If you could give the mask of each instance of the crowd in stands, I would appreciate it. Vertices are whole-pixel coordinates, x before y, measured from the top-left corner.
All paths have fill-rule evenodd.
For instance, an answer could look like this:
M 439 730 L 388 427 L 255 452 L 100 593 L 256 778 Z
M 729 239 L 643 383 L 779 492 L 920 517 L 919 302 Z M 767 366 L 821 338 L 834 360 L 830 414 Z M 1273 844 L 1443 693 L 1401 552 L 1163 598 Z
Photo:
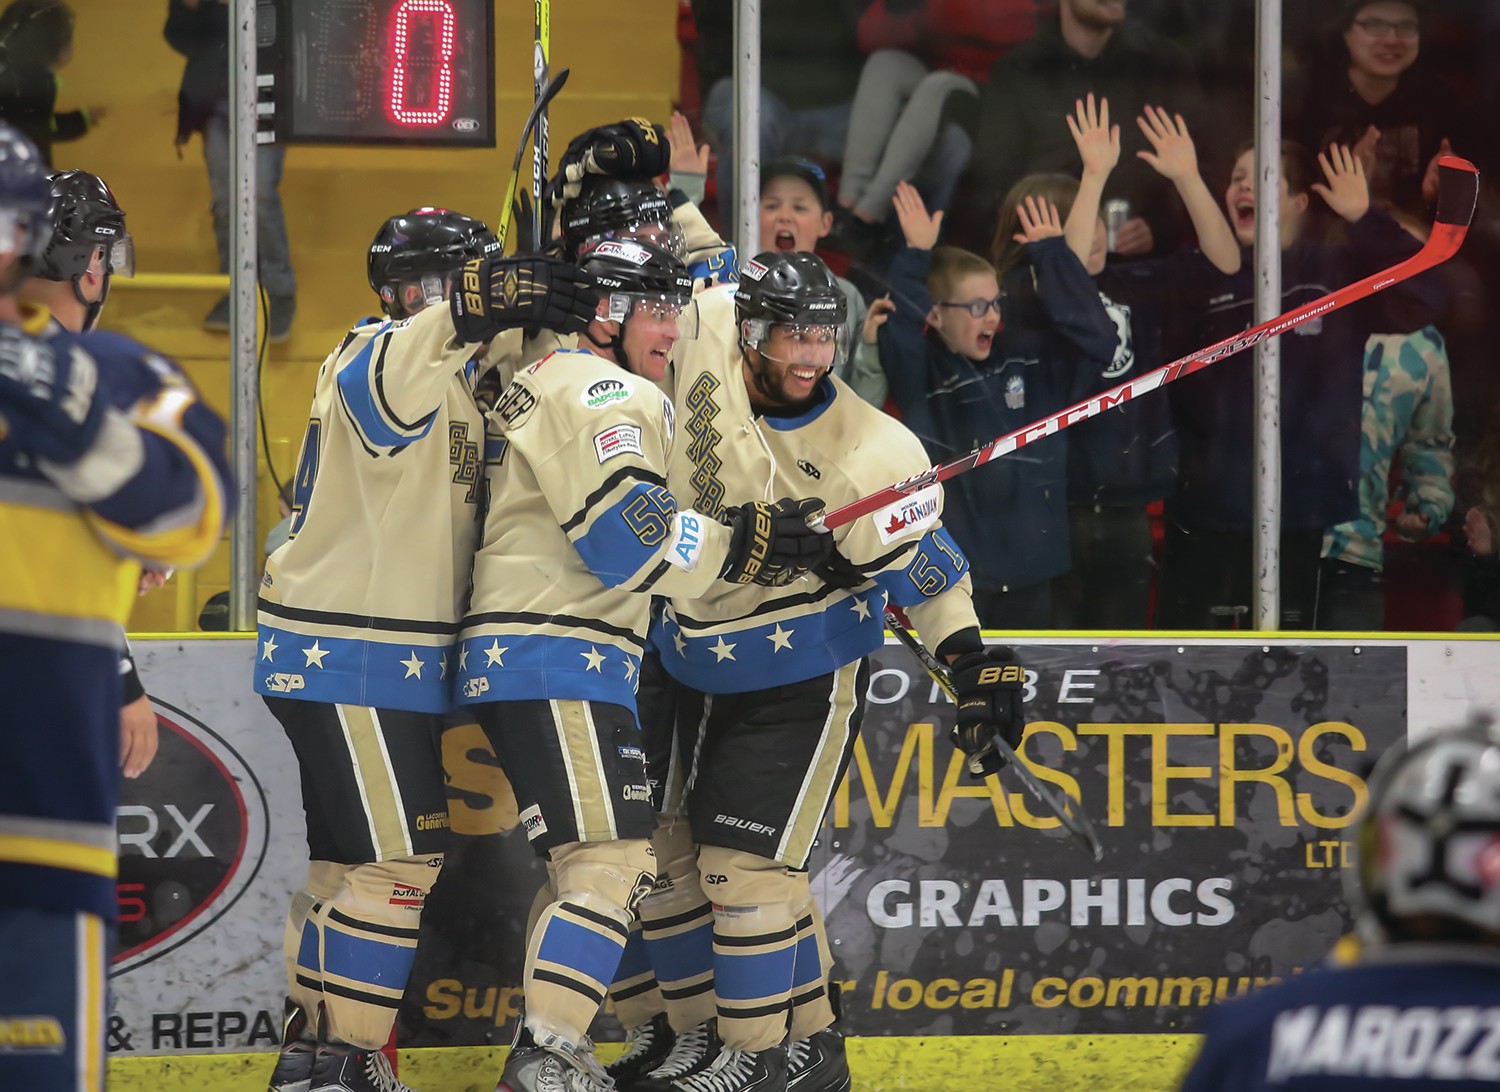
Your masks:
M 1257 180 L 1254 162 L 1255 0 L 762 0 L 761 247 L 815 248 L 844 276 L 856 352 L 844 374 L 861 396 L 904 418 L 939 462 L 1253 325 Z M 1283 6 L 1281 189 L 1282 312 L 1415 254 L 1433 221 L 1440 155 L 1459 154 L 1481 170 L 1480 208 L 1460 257 L 1361 303 L 1313 320 L 1281 337 L 1279 549 L 1282 629 L 1500 629 L 1500 384 L 1493 379 L 1500 234 L 1488 172 L 1498 157 L 1487 118 L 1500 101 L 1500 14 L 1479 0 L 1311 0 Z M 1254 619 L 1255 359 L 1246 352 L 950 481 L 945 520 L 970 558 L 981 621 L 1000 629 L 1248 629 Z M 732 223 L 733 4 L 692 0 L 684 108 L 715 153 L 705 208 Z

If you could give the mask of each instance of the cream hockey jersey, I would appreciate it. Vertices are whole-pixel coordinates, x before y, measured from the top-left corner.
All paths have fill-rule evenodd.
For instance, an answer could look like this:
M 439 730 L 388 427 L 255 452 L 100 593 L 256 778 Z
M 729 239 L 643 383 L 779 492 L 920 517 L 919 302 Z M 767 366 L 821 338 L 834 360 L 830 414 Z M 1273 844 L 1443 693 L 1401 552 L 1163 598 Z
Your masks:
M 693 598 L 715 583 L 727 556 L 730 528 L 680 506 L 667 486 L 667 464 L 674 431 L 674 407 L 656 385 L 587 350 L 559 350 L 520 372 L 490 412 L 486 464 L 490 495 L 481 548 L 475 557 L 472 605 L 462 631 L 455 682 L 458 703 L 550 699 L 608 701 L 634 710 L 637 674 L 647 632 L 652 593 Z
M 453 645 L 466 604 L 471 560 L 477 541 L 484 484 L 484 421 L 473 392 L 480 365 L 475 348 L 456 341 L 447 307 L 431 307 L 405 320 L 371 320 L 352 329 L 321 367 L 293 485 L 292 537 L 267 560 L 259 602 L 255 689 L 261 693 L 314 701 L 440 713 L 449 707 Z
M 830 672 L 874 651 L 883 642 L 885 601 L 905 607 L 930 647 L 977 622 L 971 602 L 967 560 L 941 524 L 942 488 L 935 484 L 833 531 L 841 553 L 873 579 L 854 591 L 831 587 L 809 574 L 781 588 L 716 584 L 696 599 L 675 595 L 653 621 L 651 640 L 669 674 L 705 693 L 743 692 L 787 684 Z M 744 501 L 817 496 L 832 510 L 930 467 L 921 443 L 903 424 L 865 402 L 838 378 L 825 378 L 812 405 L 796 417 L 757 416 L 750 405 L 742 368 L 731 284 L 699 293 L 700 331 L 696 340 L 679 342 L 671 378 L 679 428 L 667 481 L 680 502 L 712 516 Z

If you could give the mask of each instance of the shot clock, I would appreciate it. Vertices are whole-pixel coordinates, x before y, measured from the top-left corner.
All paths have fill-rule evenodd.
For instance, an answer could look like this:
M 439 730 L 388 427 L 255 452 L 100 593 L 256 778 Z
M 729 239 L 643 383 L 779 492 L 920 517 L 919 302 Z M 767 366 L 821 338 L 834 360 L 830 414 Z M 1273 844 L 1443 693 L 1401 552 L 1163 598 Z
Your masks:
M 283 140 L 308 143 L 347 143 L 477 147 L 494 147 L 494 40 L 492 0 L 276 0 L 276 49 L 280 74 L 276 128 Z

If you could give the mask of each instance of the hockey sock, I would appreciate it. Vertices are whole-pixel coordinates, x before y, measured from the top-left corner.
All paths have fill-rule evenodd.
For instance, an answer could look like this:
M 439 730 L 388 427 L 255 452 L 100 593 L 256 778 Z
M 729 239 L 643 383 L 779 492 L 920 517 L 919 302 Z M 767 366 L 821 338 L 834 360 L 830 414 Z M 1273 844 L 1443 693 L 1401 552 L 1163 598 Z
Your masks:
M 791 905 L 799 892 L 794 872 L 784 864 L 744 852 L 703 845 L 699 860 L 705 880 L 718 879 L 714 885 L 714 928 L 713 961 L 719 1035 L 726 1045 L 741 1050 L 762 1051 L 780 1044 L 786 1034 L 795 965 L 796 919 Z
M 324 861 L 311 861 L 305 888 L 293 894 L 285 925 L 283 949 L 288 981 L 288 997 L 305 1015 L 310 1030 L 317 1022 L 318 1004 L 322 1001 L 323 984 L 321 955 L 321 934 L 314 917 L 324 902 L 333 897 L 341 885 L 346 866 Z
M 526 1026 L 540 1045 L 560 1040 L 575 1046 L 580 1044 L 616 975 L 626 944 L 636 902 L 649 890 L 655 875 L 655 860 L 648 841 L 642 839 L 565 845 L 551 850 L 559 896 L 541 912 L 528 947 L 525 969 Z
M 659 823 L 652 840 L 657 855 L 659 874 L 657 886 L 639 907 L 642 934 L 672 1029 L 681 1034 L 716 1015 L 713 988 L 713 909 L 703 891 L 691 833 L 685 820 Z
M 321 929 L 325 1011 L 329 1036 L 364 1050 L 378 1050 L 388 1042 L 416 951 L 420 915 L 426 896 L 438 874 L 441 857 L 422 857 L 363 864 L 348 869 L 338 893 L 311 916 Z
M 803 1039 L 833 1024 L 835 1015 L 828 992 L 827 975 L 833 963 L 820 910 L 809 890 L 807 900 L 797 917 L 797 934 L 792 994 L 792 1011 L 789 1035 L 792 1040 Z M 801 881 L 806 885 L 806 873 L 801 873 Z
M 627 1030 L 644 1024 L 666 1009 L 650 959 L 640 922 L 631 925 L 624 951 L 609 991 L 616 1015 L 622 1026 Z

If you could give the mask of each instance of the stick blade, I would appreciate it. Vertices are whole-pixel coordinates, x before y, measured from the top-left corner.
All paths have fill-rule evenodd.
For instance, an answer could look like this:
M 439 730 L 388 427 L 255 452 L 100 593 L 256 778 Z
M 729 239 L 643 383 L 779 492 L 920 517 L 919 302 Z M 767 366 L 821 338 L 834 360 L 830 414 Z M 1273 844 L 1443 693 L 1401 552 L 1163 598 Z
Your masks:
M 1438 198 L 1435 219 L 1436 224 L 1467 227 L 1471 224 L 1476 209 L 1479 190 L 1479 173 L 1473 163 L 1458 156 L 1446 155 L 1438 159 Z

